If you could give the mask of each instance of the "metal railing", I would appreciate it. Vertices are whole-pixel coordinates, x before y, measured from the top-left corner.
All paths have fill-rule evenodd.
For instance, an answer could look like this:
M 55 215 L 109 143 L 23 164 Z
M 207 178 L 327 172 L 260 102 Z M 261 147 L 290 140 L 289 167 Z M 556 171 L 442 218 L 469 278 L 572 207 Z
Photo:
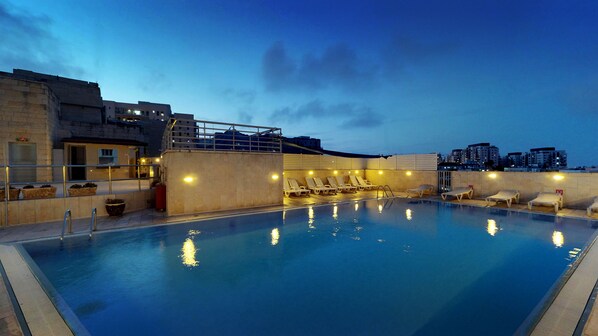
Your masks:
M 9 201 L 17 201 L 25 198 L 23 186 L 32 186 L 49 185 L 49 189 L 54 192 L 53 197 L 78 197 L 69 195 L 69 190 L 72 185 L 77 184 L 92 183 L 97 184 L 98 189 L 103 189 L 104 193 L 113 194 L 116 189 L 127 190 L 142 190 L 142 181 L 159 180 L 161 172 L 157 164 L 124 164 L 120 165 L 0 165 L 0 168 L 4 170 L 4 177 L 0 179 L 0 189 L 3 189 L 4 215 L 4 226 L 8 226 Z M 21 189 L 16 197 L 12 195 L 17 189 Z M 41 187 L 32 189 L 41 191 Z
M 168 123 L 163 136 L 162 147 L 162 151 L 172 150 L 228 151 L 255 152 L 270 152 L 279 153 L 283 150 L 281 141 L 282 133 L 280 128 L 240 124 L 221 123 L 209 121 L 188 119 L 177 119 L 171 118 Z

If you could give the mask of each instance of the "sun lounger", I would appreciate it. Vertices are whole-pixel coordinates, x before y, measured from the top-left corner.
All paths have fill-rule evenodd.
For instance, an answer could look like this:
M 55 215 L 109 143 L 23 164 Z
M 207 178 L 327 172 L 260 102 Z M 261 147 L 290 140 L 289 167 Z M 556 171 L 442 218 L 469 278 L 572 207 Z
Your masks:
M 315 180 L 314 182 L 314 178 L 309 177 L 305 177 L 309 189 L 317 195 L 321 192 L 324 194 L 329 194 L 330 192 L 335 193 L 336 193 L 336 189 L 331 187 L 327 187 L 323 185 L 321 186 L 317 186 Z
M 559 208 L 563 208 L 563 196 L 559 194 L 551 193 L 539 193 L 536 198 L 528 202 L 528 209 L 531 210 L 533 205 L 554 206 L 555 212 L 558 212 Z
M 499 202 L 502 201 L 506 202 L 508 208 L 509 207 L 510 207 L 513 200 L 515 200 L 515 203 L 519 203 L 519 201 L 520 193 L 516 190 L 502 190 L 497 193 L 497 194 L 487 197 L 485 200 L 487 203 L 491 201 Z
M 594 200 L 593 204 L 588 207 L 587 210 L 587 215 L 590 216 L 592 215 L 592 211 L 598 211 L 598 198 L 597 196 Z
M 371 189 L 375 189 L 379 187 L 380 186 L 371 183 L 367 180 L 364 179 L 360 176 L 356 176 L 358 182 L 362 185 L 367 189 L 368 187 Z
M 362 190 L 367 189 L 364 186 L 360 185 L 356 178 L 356 176 L 352 175 L 349 176 L 351 184 L 351 185 L 355 187 L 359 190 Z
M 352 186 L 338 183 L 336 178 L 332 176 L 328 176 L 327 179 L 329 183 L 330 186 L 334 187 L 338 190 L 336 191 L 345 192 L 357 192 L 357 187 Z
M 300 196 L 304 195 L 308 196 L 312 192 L 303 186 L 299 186 L 297 181 L 294 179 L 289 179 L 285 178 L 283 182 L 283 190 L 284 194 L 288 197 L 292 194 L 296 196 Z
M 459 202 L 462 200 L 463 196 L 467 195 L 470 200 L 473 196 L 473 190 L 470 186 L 465 188 L 457 188 L 454 190 L 447 192 L 441 194 L 442 199 L 445 200 L 449 196 L 454 196 Z
M 423 184 L 415 188 L 407 189 L 406 192 L 410 198 L 412 196 L 409 194 L 416 194 L 419 198 L 423 197 L 423 195 L 427 193 L 431 194 L 434 190 L 434 186 L 432 185 L 427 184 Z
M 328 188 L 328 192 L 331 192 L 335 194 L 337 193 L 337 188 L 332 186 L 328 184 L 324 184 L 322 180 L 318 177 L 314 177 L 313 179 L 316 184 L 317 187 L 320 188 Z

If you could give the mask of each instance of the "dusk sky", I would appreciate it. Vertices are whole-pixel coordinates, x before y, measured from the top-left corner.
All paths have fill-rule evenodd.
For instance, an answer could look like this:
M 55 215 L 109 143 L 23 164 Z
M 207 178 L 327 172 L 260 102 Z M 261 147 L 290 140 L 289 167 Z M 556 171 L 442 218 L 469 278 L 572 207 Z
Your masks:
M 305 135 L 320 138 L 325 149 L 373 154 L 443 153 L 478 142 L 489 142 L 499 147 L 502 155 L 512 151 L 526 151 L 534 147 L 552 146 L 568 151 L 569 166 L 598 164 L 598 2 L 594 1 L 252 1 L 8 1 L 0 0 L 0 72 L 17 68 L 98 82 L 104 99 L 125 102 L 147 101 L 170 104 L 174 112 L 195 114 L 197 119 L 281 127 L 285 136 Z

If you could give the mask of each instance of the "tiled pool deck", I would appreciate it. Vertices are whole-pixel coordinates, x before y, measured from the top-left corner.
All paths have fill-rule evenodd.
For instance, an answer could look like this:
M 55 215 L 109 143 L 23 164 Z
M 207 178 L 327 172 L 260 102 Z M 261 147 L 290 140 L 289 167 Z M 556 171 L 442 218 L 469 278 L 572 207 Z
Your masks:
M 0 335 L 27 335 L 29 331 L 33 335 L 63 335 L 64 327 L 59 325 L 61 321 L 47 305 L 49 301 L 39 286 L 32 286 L 30 276 L 18 270 L 27 267 L 17 264 L 9 245 L 0 245 L 0 254 L 12 284 L 16 280 L 18 285 L 12 288 L 19 298 L 20 308 L 16 313 L 10 298 L 9 293 L 2 277 L 0 277 Z M 377 198 L 376 191 L 362 191 L 357 193 L 330 195 L 313 195 L 309 197 L 284 197 L 284 206 L 277 206 L 208 213 L 194 215 L 167 217 L 162 213 L 150 209 L 127 214 L 120 218 L 106 217 L 98 218 L 98 231 L 104 231 L 182 222 L 256 212 L 271 211 L 317 205 L 354 201 Z M 539 325 L 534 334 L 543 335 L 572 335 L 581 313 L 586 305 L 588 285 L 593 289 L 598 275 L 598 247 L 594 246 L 587 254 L 572 277 L 567 282 Z M 28 240 L 59 237 L 62 227 L 62 222 L 23 225 L 0 229 L 0 243 L 4 244 Z M 593 309 L 581 335 L 598 335 L 598 309 Z M 89 219 L 73 220 L 73 234 L 87 234 L 89 229 Z M 588 219 L 585 210 L 563 209 L 556 215 L 570 217 Z M 464 199 L 460 204 L 483 207 L 487 206 L 485 201 Z M 17 320 L 21 310 L 27 318 L 28 330 L 23 331 Z M 554 214 L 550 207 L 534 207 L 533 213 Z M 530 212 L 524 203 L 512 205 L 511 210 L 517 211 Z M 506 205 L 490 203 L 490 206 L 507 209 Z M 424 198 L 442 201 L 438 195 Z M 407 197 L 405 193 L 394 193 L 398 197 Z M 592 220 L 598 220 L 598 214 L 594 214 Z M 24 289 L 30 285 L 34 289 Z M 452 203 L 459 203 L 455 201 L 446 201 Z M 27 293 L 23 299 L 23 293 Z

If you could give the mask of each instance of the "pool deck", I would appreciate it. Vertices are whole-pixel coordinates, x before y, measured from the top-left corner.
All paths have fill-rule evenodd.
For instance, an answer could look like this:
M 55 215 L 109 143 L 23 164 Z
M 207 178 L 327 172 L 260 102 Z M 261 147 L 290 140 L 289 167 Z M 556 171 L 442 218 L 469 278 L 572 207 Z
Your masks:
M 70 332 L 49 300 L 47 296 L 14 247 L 9 243 L 54 237 L 58 239 L 62 229 L 62 221 L 47 223 L 14 226 L 0 229 L 0 247 L 0 257 L 13 291 L 18 298 L 19 304 L 19 314 L 15 311 L 4 279 L 0 276 L 0 335 L 64 335 Z M 578 322 L 598 279 L 598 246 L 593 246 L 586 253 L 576 270 L 563 286 L 532 334 L 537 335 L 573 335 Z M 376 191 L 361 191 L 357 193 L 346 193 L 334 195 L 313 195 L 309 197 L 284 197 L 284 205 L 229 211 L 214 212 L 191 215 L 168 217 L 163 213 L 150 209 L 130 213 L 120 217 L 106 217 L 98 218 L 98 232 L 175 223 L 245 214 L 338 203 L 373 199 L 377 198 Z M 422 198 L 443 202 L 482 207 L 490 206 L 504 209 L 508 209 L 504 203 L 498 204 L 492 202 L 488 204 L 483 200 L 476 199 L 459 202 L 453 200 L 442 201 L 439 196 L 430 196 Z M 598 335 L 598 308 L 594 306 L 582 331 L 576 331 L 580 335 Z M 528 210 L 526 204 L 512 204 L 511 210 L 532 213 L 555 214 L 551 207 L 534 207 L 532 211 Z M 73 235 L 89 234 L 89 219 L 73 220 Z M 555 215 L 589 220 L 584 210 L 562 209 Z M 19 322 L 20 311 L 28 324 L 23 330 Z M 395 193 L 395 197 L 408 197 L 405 193 Z M 594 214 L 591 220 L 598 220 L 598 214 Z

